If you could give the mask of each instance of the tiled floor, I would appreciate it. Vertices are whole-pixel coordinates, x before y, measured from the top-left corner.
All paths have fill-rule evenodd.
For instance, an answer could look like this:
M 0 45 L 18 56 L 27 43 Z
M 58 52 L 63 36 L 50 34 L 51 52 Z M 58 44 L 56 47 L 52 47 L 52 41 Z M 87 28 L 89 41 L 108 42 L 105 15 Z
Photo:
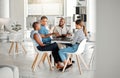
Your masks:
M 39 66 L 35 72 L 32 72 L 31 67 L 33 61 L 36 54 L 34 50 L 31 42 L 30 41 L 26 41 L 25 40 L 24 45 L 27 51 L 27 54 L 26 55 L 22 53 L 22 50 L 20 46 L 19 50 L 20 54 L 16 55 L 8 55 L 9 47 L 10 47 L 10 43 L 0 43 L 0 64 L 6 64 L 15 65 L 19 68 L 20 74 L 20 78 L 94 78 L 93 75 L 94 77 L 95 65 L 93 61 L 93 63 L 90 67 L 90 69 L 88 70 L 85 69 L 83 65 L 81 66 L 83 71 L 83 74 L 81 75 L 80 76 L 78 68 L 77 65 L 76 61 L 72 68 L 67 70 L 67 71 L 63 73 L 58 71 L 59 70 L 53 69 L 55 70 L 51 71 L 50 72 L 48 64 L 46 61 L 43 65 L 42 64 L 40 69 Z M 84 58 L 86 61 L 88 63 L 91 56 L 92 52 L 88 52 L 88 50 L 84 56 Z M 73 59 L 74 61 L 74 58 Z

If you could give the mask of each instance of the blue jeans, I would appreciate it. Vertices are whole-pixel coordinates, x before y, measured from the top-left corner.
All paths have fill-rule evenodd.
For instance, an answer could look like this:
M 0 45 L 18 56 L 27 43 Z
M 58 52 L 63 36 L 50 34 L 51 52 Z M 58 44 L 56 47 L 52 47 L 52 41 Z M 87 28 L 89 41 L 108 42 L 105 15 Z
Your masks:
M 68 60 L 67 59 L 67 53 L 75 53 L 73 52 L 77 51 L 79 44 L 75 44 L 66 48 L 62 49 L 59 50 L 59 54 L 62 61 Z

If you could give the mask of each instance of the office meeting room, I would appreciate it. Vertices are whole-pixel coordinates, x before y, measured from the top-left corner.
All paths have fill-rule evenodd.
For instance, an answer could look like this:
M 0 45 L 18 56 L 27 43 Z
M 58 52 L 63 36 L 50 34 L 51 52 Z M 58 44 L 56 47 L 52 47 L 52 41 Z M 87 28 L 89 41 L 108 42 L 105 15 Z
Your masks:
M 0 0 L 0 78 L 94 78 L 94 74 L 96 69 L 95 58 L 96 50 L 96 1 L 94 0 Z

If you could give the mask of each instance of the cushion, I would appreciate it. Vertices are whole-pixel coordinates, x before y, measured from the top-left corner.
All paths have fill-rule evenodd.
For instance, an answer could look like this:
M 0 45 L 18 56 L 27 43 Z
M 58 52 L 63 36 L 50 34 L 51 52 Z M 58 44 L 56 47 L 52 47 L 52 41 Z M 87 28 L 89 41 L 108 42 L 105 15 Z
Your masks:
M 13 73 L 12 69 L 11 69 L 8 67 L 2 67 L 4 68 L 0 68 L 0 78 L 13 78 Z

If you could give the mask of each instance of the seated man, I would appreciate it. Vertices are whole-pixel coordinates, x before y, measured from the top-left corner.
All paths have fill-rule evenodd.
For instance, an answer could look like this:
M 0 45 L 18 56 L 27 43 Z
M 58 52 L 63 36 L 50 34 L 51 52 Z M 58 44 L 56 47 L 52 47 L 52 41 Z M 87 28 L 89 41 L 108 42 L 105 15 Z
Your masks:
M 55 27 L 53 32 L 54 32 L 56 37 L 63 37 L 72 36 L 71 32 L 69 28 L 65 26 L 65 19 L 63 18 L 61 18 L 59 22 L 59 25 Z
M 61 68 L 63 66 L 60 65 L 60 61 L 61 61 L 60 57 L 58 53 L 59 48 L 58 47 L 57 43 L 48 44 L 44 44 L 42 40 L 42 38 L 38 32 L 39 29 L 40 31 L 40 26 L 39 22 L 34 22 L 33 25 L 34 30 L 31 31 L 31 35 L 30 36 L 32 39 L 34 44 L 37 48 L 38 50 L 43 51 L 52 51 L 52 54 L 55 62 L 57 66 L 57 67 Z
M 49 33 L 48 29 L 46 27 L 48 18 L 46 16 L 42 16 L 40 21 L 41 25 L 41 29 L 37 32 L 41 35 L 42 39 L 42 40 L 44 44 L 48 44 L 51 43 L 51 38 L 49 37 L 53 35 L 53 33 Z
M 81 20 L 77 20 L 76 23 L 76 29 L 77 29 L 79 30 L 75 32 L 73 39 L 72 46 L 66 47 L 68 48 L 61 49 L 59 50 L 59 54 L 61 58 L 65 65 L 67 58 L 67 54 L 68 52 L 73 53 L 76 51 L 77 51 L 79 45 L 82 40 L 86 38 L 84 33 L 83 30 L 84 22 Z M 72 65 L 73 64 L 69 61 L 68 63 L 68 67 L 71 67 Z M 62 70 L 61 68 L 60 70 Z

